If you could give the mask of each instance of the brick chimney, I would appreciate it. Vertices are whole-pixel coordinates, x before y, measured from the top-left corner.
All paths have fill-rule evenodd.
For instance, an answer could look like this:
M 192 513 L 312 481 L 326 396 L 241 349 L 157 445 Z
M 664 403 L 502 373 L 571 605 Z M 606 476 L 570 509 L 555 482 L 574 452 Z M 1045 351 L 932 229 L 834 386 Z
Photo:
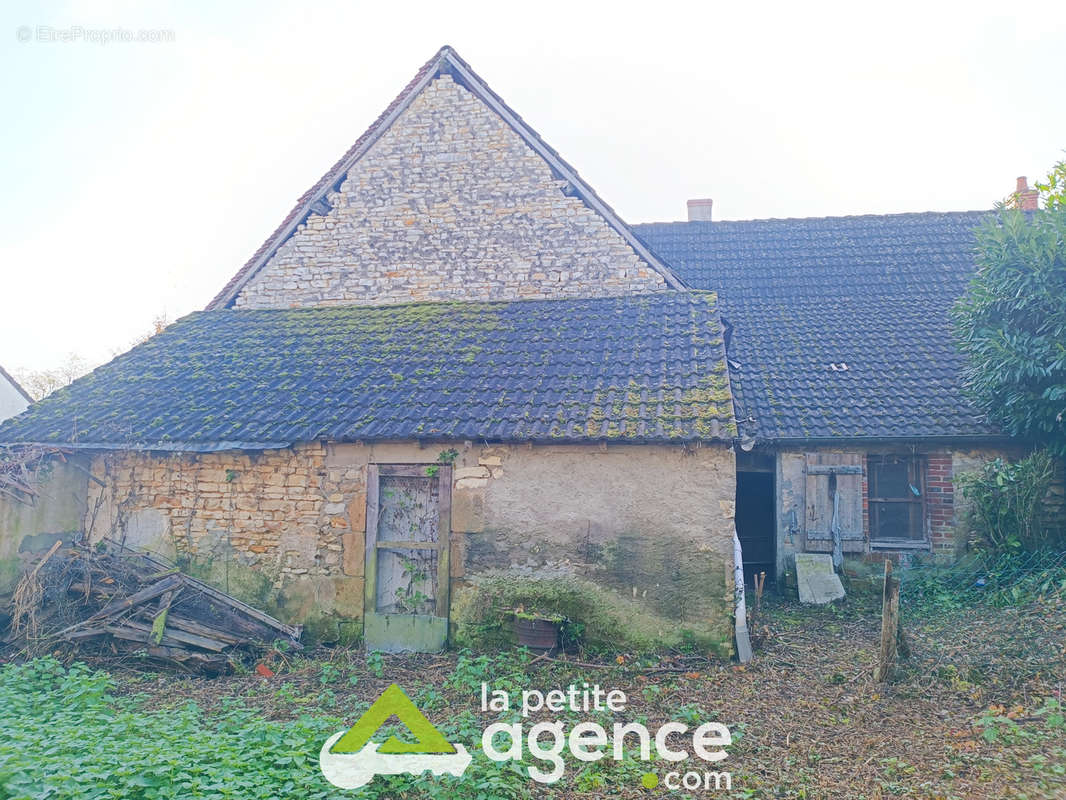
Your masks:
M 691 199 L 687 200 L 688 218 L 689 222 L 699 221 L 708 222 L 712 221 L 712 212 L 713 200 L 709 198 Z
M 1014 196 L 1016 198 L 1017 208 L 1024 211 L 1033 211 L 1038 209 L 1038 200 L 1039 194 L 1037 190 L 1029 188 L 1026 176 L 1018 176 L 1016 184 L 1016 190 Z

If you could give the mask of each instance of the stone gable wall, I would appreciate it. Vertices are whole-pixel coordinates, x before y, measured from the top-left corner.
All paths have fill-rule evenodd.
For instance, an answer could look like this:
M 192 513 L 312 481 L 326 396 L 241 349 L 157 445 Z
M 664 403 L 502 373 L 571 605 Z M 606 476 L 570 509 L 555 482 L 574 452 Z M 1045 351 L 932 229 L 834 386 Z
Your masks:
M 254 308 L 456 300 L 492 300 L 610 295 L 667 289 L 664 278 L 641 259 L 616 231 L 578 198 L 566 196 L 550 168 L 495 112 L 445 74 L 429 85 L 348 173 L 339 190 L 328 196 L 333 209 L 325 216 L 312 214 L 236 297 L 235 308 Z

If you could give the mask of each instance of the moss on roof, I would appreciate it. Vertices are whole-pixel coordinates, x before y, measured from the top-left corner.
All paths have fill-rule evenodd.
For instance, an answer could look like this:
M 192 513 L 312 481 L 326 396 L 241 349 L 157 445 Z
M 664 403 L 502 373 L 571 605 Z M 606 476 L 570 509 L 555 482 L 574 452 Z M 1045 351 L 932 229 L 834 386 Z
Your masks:
M 190 449 L 278 446 L 298 441 L 427 438 L 514 441 L 679 441 L 732 438 L 735 428 L 715 296 L 712 292 L 668 292 L 628 297 L 484 303 L 429 303 L 371 307 L 353 306 L 276 310 L 226 310 L 195 313 L 0 426 L 0 444 L 38 442 L 84 446 Z

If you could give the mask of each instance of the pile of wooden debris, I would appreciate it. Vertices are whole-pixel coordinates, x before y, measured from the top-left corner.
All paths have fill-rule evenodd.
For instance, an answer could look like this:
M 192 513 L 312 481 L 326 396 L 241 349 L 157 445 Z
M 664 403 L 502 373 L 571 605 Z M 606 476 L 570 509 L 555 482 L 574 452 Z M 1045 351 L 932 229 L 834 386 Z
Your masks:
M 194 671 L 223 672 L 235 661 L 274 647 L 279 639 L 291 648 L 299 648 L 300 626 L 287 625 L 241 601 L 146 554 L 134 552 L 110 542 L 101 547 L 61 546 L 58 542 L 20 581 L 13 596 L 10 623 L 3 641 L 9 654 L 22 650 L 32 653 L 70 647 L 78 650 L 80 656 L 145 658 Z
M 28 505 L 35 505 L 39 494 L 37 489 L 42 473 L 46 473 L 52 468 L 52 459 L 72 464 L 75 468 L 84 471 L 83 467 L 66 459 L 71 451 L 64 448 L 28 446 L 26 447 L 0 448 L 0 496 L 7 500 Z

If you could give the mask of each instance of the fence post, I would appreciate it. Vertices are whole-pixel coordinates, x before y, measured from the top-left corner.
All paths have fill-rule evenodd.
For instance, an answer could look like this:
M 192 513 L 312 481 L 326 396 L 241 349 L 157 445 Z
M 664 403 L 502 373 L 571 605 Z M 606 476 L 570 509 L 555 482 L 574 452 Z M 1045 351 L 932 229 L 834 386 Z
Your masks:
M 881 638 L 878 662 L 875 668 L 874 677 L 875 681 L 881 682 L 886 681 L 896 656 L 899 629 L 899 609 L 900 587 L 899 579 L 892 574 L 891 561 L 885 560 Z

